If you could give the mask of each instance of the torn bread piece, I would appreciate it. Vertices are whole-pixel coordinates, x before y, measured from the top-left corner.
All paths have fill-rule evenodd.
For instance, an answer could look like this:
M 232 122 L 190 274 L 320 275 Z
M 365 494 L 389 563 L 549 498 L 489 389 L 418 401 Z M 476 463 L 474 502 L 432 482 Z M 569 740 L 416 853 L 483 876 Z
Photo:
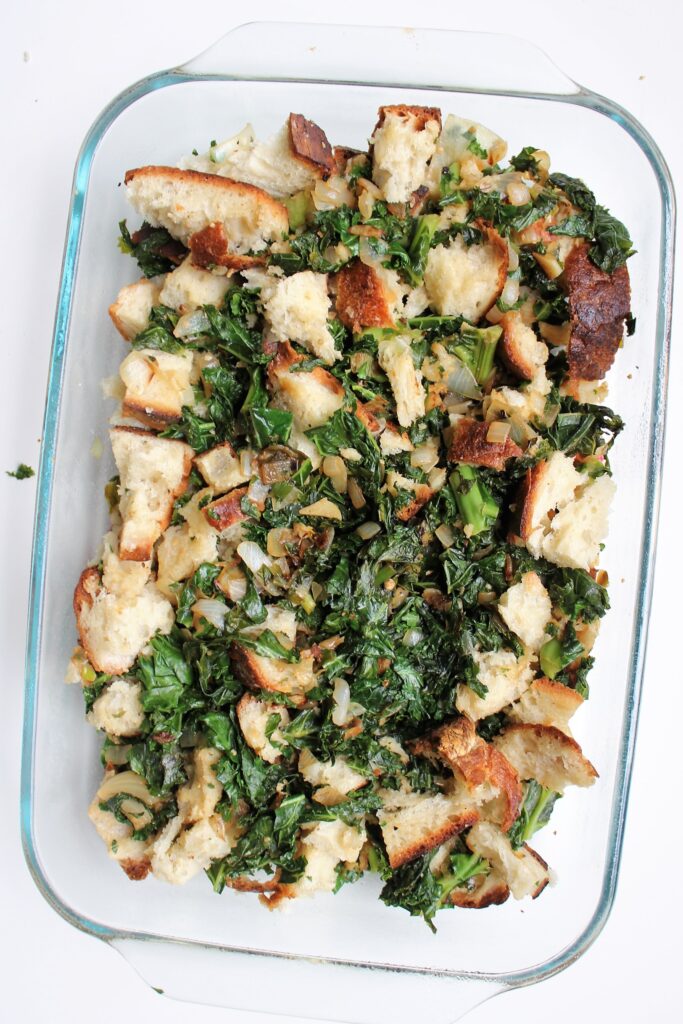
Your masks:
M 120 290 L 116 300 L 109 307 L 109 314 L 116 328 L 124 339 L 130 341 L 140 333 L 148 326 L 152 308 L 160 303 L 161 284 L 164 277 L 150 278 L 143 277 L 138 281 L 124 287 Z
M 407 432 L 401 430 L 395 424 L 388 422 L 381 434 L 379 440 L 380 448 L 383 456 L 391 456 L 413 451 L 414 447 Z
M 151 852 L 151 868 L 154 875 L 162 881 L 175 885 L 183 885 L 210 866 L 213 861 L 223 858 L 229 853 L 237 839 L 220 814 L 216 813 L 186 826 L 180 813 L 167 824 L 153 844 Z
M 193 263 L 189 255 L 176 269 L 166 275 L 159 297 L 160 304 L 170 307 L 183 315 L 193 311 L 202 306 L 209 305 L 220 307 L 227 292 L 232 284 L 231 273 L 216 274 Z
M 337 756 L 334 761 L 320 761 L 306 748 L 301 751 L 298 761 L 298 769 L 304 780 L 310 784 L 313 789 L 313 800 L 325 806 L 333 806 L 345 800 L 349 794 L 363 787 L 368 783 L 368 779 L 354 770 L 342 756 Z
M 112 448 L 119 475 L 119 509 L 123 523 L 119 543 L 119 558 L 141 561 L 148 560 L 151 556 L 154 545 L 170 522 L 174 500 L 183 493 L 186 487 L 194 454 L 193 448 L 180 441 L 165 439 L 138 428 L 114 427 L 110 432 Z
M 86 568 L 81 574 L 74 593 L 73 603 L 79 639 L 90 663 L 96 671 L 113 675 L 121 675 L 129 670 L 142 649 L 156 633 L 169 634 L 174 622 L 174 613 L 171 605 L 157 588 L 151 577 L 149 565 L 145 565 L 144 573 L 140 572 L 134 586 L 128 578 L 126 589 L 118 587 L 106 569 L 102 575 L 96 567 Z
M 403 502 L 395 511 L 396 518 L 402 522 L 406 522 L 415 515 L 430 500 L 434 493 L 431 486 L 403 476 L 396 471 L 390 470 L 386 476 L 386 488 L 395 499 L 400 498 Z M 413 495 L 407 499 L 406 495 Z
M 327 275 L 307 270 L 282 278 L 271 278 L 261 291 L 264 314 L 271 327 L 274 337 L 281 342 L 293 341 L 298 343 L 330 366 L 342 355 L 335 348 L 334 338 L 329 328 L 327 319 L 331 304 L 327 288 Z
M 190 577 L 203 563 L 214 563 L 218 556 L 217 545 L 219 532 L 206 519 L 200 504 L 212 495 L 209 489 L 199 491 L 185 504 L 180 508 L 179 513 L 184 522 L 166 529 L 156 550 L 157 560 L 157 586 L 174 604 L 178 601 L 178 593 L 175 584 Z
M 335 168 L 333 151 L 323 130 L 313 122 L 298 114 L 290 114 L 287 121 L 272 138 L 264 141 L 257 140 L 252 124 L 248 124 L 234 136 L 211 147 L 207 154 L 187 156 L 182 162 L 183 167 L 215 174 L 253 185 L 280 199 L 310 188 L 320 179 L 328 177 Z
M 427 735 L 413 742 L 411 746 L 414 752 L 429 757 L 434 756 L 449 767 L 469 792 L 473 803 L 479 808 L 482 815 L 494 820 L 505 830 L 509 829 L 517 817 L 522 800 L 522 787 L 516 771 L 503 755 L 493 746 L 478 735 L 474 723 L 465 715 L 446 723 Z
M 542 677 L 534 681 L 521 697 L 506 712 L 508 719 L 515 723 L 534 724 L 553 726 L 570 736 L 569 723 L 572 716 L 584 702 L 584 698 L 575 690 L 563 684 Z
M 380 340 L 378 346 L 378 359 L 381 367 L 387 373 L 396 404 L 398 421 L 401 427 L 407 427 L 425 415 L 425 405 L 426 395 L 422 382 L 422 372 L 415 366 L 409 336 L 399 335 Z
M 149 814 L 160 807 L 161 801 L 151 795 L 143 779 L 131 771 L 118 772 L 107 770 L 88 809 L 88 815 L 98 834 L 105 843 L 110 857 L 120 865 L 130 880 L 136 881 L 145 880 L 151 869 L 150 857 L 153 837 L 142 840 L 132 838 L 138 822 L 148 818 Z M 127 792 L 132 799 L 125 802 L 125 807 L 129 810 L 130 818 L 120 821 L 113 812 L 102 806 L 113 797 L 123 792 Z M 121 817 L 127 818 L 124 812 Z
M 455 425 L 448 453 L 448 459 L 453 462 L 490 468 L 500 472 L 504 470 L 509 459 L 521 457 L 523 452 L 508 433 L 503 442 L 487 440 L 492 424 L 462 416 Z
M 584 756 L 578 743 L 554 726 L 534 724 L 515 724 L 508 727 L 494 739 L 494 744 L 515 768 L 522 780 L 534 779 L 546 788 L 562 793 L 568 785 L 587 787 L 593 785 L 598 774 L 593 765 Z
M 506 834 L 497 826 L 489 822 L 481 821 L 474 825 L 465 838 L 467 845 L 472 852 L 489 861 L 497 875 L 507 884 L 514 899 L 519 900 L 529 896 L 536 898 L 549 882 L 550 877 L 547 864 L 526 844 L 518 850 L 514 850 Z
M 286 744 L 281 730 L 290 723 L 290 715 L 286 708 L 273 702 L 260 700 L 248 692 L 243 694 L 236 707 L 237 719 L 246 743 L 262 759 L 272 764 L 282 760 L 282 750 L 274 744 Z M 272 715 L 278 715 L 279 722 L 269 738 L 267 734 L 267 726 Z
M 183 405 L 191 405 L 193 397 L 190 381 L 193 369 L 193 357 L 191 352 L 173 353 L 152 349 L 134 349 L 122 362 L 119 373 L 125 389 L 122 405 L 122 415 L 136 419 L 148 426 L 161 429 L 181 418 Z
M 115 737 L 132 737 L 139 733 L 145 717 L 141 702 L 141 684 L 134 680 L 114 678 L 101 692 L 93 704 L 92 709 L 87 717 L 90 722 L 95 728 Z
M 301 432 L 323 424 L 344 404 L 344 388 L 339 380 L 320 366 L 314 367 L 311 371 L 297 372 L 292 368 L 304 358 L 299 356 L 288 342 L 279 343 L 277 354 L 268 365 L 267 375 L 269 384 L 277 401 L 294 415 L 295 424 Z
M 487 688 L 486 697 L 479 697 L 467 684 L 459 684 L 456 700 L 456 706 L 459 711 L 475 721 L 497 712 L 520 697 L 530 684 L 534 674 L 529 654 L 518 658 L 513 651 L 502 649 L 498 651 L 486 652 L 475 651 L 473 657 L 477 666 L 479 679 Z
M 610 506 L 616 489 L 613 480 L 606 475 L 594 479 L 588 478 L 576 470 L 571 458 L 558 451 L 540 462 L 527 472 L 521 500 L 520 535 L 535 558 L 544 557 L 560 566 L 589 570 L 598 562 L 601 543 L 607 533 Z
M 478 820 L 479 814 L 475 807 L 467 806 L 461 795 L 425 794 L 416 792 L 387 790 L 381 793 L 384 802 L 377 814 L 390 865 L 394 869 L 435 848 L 472 825 Z
M 552 616 L 552 604 L 548 593 L 537 573 L 531 571 L 524 574 L 519 582 L 508 588 L 500 598 L 497 605 L 499 614 L 505 623 L 520 639 L 526 648 L 534 652 L 538 652 L 546 637 L 546 630 Z
M 430 249 L 424 276 L 424 282 L 430 304 L 440 316 L 461 316 L 475 324 L 493 305 L 499 297 L 506 281 L 508 268 L 508 251 L 507 244 L 494 228 L 478 223 L 483 236 L 482 242 L 467 246 L 460 234 L 447 245 L 440 244 Z
M 128 198 L 135 209 L 153 226 L 163 226 L 192 251 L 195 263 L 201 266 L 218 265 L 238 270 L 259 261 L 250 254 L 262 252 L 270 242 L 280 239 L 290 229 L 286 207 L 258 187 L 215 175 L 170 167 L 148 166 L 128 171 L 125 176 Z
M 524 323 L 519 311 L 509 311 L 502 316 L 499 322 L 503 332 L 500 342 L 500 354 L 509 370 L 521 379 L 531 381 L 539 369 L 546 364 L 548 356 L 548 349 L 546 344 L 538 339 L 532 328 Z
M 336 867 L 341 863 L 352 864 L 357 861 L 366 840 L 365 829 L 348 825 L 339 819 L 315 823 L 311 826 L 305 826 L 298 852 L 307 860 L 303 876 L 294 883 L 282 885 L 273 902 L 275 906 L 281 898 L 296 898 L 302 896 L 311 896 L 319 892 L 332 892 L 338 880 Z
M 372 176 L 375 183 L 382 191 L 386 200 L 392 203 L 408 202 L 413 192 L 421 186 L 426 176 L 428 163 L 434 153 L 441 128 L 441 111 L 437 108 L 401 105 L 379 107 L 378 119 L 372 138 Z
M 310 650 L 299 651 L 299 660 L 294 662 L 259 655 L 253 650 L 235 642 L 231 648 L 231 659 L 234 671 L 245 684 L 254 689 L 268 691 L 285 695 L 294 706 L 302 706 L 305 702 L 307 692 L 316 685 L 316 674 L 314 670 L 313 655 Z

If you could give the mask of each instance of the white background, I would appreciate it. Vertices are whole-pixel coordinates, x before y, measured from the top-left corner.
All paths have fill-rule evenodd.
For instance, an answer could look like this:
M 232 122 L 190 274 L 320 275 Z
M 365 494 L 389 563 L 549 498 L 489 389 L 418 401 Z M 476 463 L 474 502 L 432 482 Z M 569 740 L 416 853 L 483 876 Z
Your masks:
M 108 100 L 127 85 L 153 71 L 184 62 L 241 21 L 276 19 L 407 25 L 509 32 L 525 37 L 543 47 L 568 75 L 630 108 L 659 141 L 677 184 L 683 182 L 683 147 L 679 96 L 681 15 L 678 0 L 576 0 L 563 6 L 542 0 L 491 0 L 478 4 L 375 0 L 374 5 L 348 0 L 338 6 L 262 1 L 248 8 L 221 0 L 166 0 L 162 3 L 31 0 L 4 6 L 0 36 L 0 94 L 3 100 L 2 216 L 5 225 L 1 260 L 3 373 L 0 379 L 0 472 L 24 461 L 37 468 L 45 387 L 73 165 L 85 131 Z M 592 949 L 569 970 L 542 985 L 509 994 L 473 1011 L 472 1024 L 596 1021 L 680 1021 L 678 999 L 681 945 L 681 793 L 679 748 L 681 732 L 680 590 L 683 568 L 681 535 L 683 392 L 677 337 L 683 322 L 683 291 L 679 283 L 675 314 L 666 465 L 656 581 L 640 729 L 619 891 L 610 921 Z M 0 473 L 0 580 L 0 651 L 3 657 L 0 795 L 3 818 L 0 834 L 0 962 L 3 966 L 1 1018 L 8 1021 L 131 1022 L 260 1023 L 274 1018 L 171 1003 L 147 988 L 121 958 L 103 944 L 74 930 L 49 908 L 32 884 L 21 854 L 18 825 L 18 792 L 24 641 L 35 480 L 17 482 Z

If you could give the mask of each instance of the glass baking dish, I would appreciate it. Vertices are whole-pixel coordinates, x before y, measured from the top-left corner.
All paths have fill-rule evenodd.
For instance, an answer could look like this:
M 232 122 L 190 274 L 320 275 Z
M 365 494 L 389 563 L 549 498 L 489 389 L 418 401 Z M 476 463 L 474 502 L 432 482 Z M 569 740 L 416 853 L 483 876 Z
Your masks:
M 184 67 L 150 76 L 115 99 L 91 128 L 77 161 L 49 378 L 35 527 L 27 665 L 21 814 L 27 862 L 43 895 L 69 922 L 118 948 L 150 983 L 176 998 L 255 1010 L 354 1021 L 414 1021 L 428 1014 L 434 1024 L 453 1020 L 494 993 L 547 978 L 575 961 L 601 932 L 614 898 L 634 745 L 649 612 L 661 468 L 673 265 L 674 195 L 666 165 L 649 134 L 622 109 L 570 81 L 536 47 L 511 37 L 423 30 L 284 24 L 252 24 L 239 27 Z M 535 903 L 440 915 L 435 937 L 418 921 L 375 900 L 377 881 L 367 878 L 334 897 L 324 896 L 269 915 L 250 898 L 230 891 L 217 898 L 203 877 L 174 890 L 153 879 L 134 886 L 106 854 L 85 813 L 100 774 L 97 735 L 83 720 L 81 694 L 61 683 L 74 638 L 70 593 L 82 567 L 95 554 L 106 525 L 103 486 L 113 473 L 106 437 L 108 411 L 99 383 L 116 371 L 125 347 L 107 320 L 107 305 L 135 272 L 116 250 L 116 223 L 130 213 L 119 185 L 127 167 L 171 162 L 210 139 L 227 137 L 249 120 L 263 137 L 275 130 L 291 110 L 303 112 L 323 126 L 334 143 L 364 148 L 378 105 L 389 102 L 428 104 L 480 121 L 506 137 L 513 153 L 529 143 L 550 151 L 555 169 L 586 178 L 599 196 L 630 228 L 639 253 L 629 262 L 638 330 L 620 354 L 610 380 L 610 403 L 628 423 L 614 450 L 614 471 L 619 490 L 602 564 L 610 571 L 612 608 L 598 641 L 589 707 L 576 719 L 576 735 L 602 775 L 592 790 L 566 795 L 537 845 L 561 880 Z M 95 437 L 105 441 L 104 458 L 89 455 Z

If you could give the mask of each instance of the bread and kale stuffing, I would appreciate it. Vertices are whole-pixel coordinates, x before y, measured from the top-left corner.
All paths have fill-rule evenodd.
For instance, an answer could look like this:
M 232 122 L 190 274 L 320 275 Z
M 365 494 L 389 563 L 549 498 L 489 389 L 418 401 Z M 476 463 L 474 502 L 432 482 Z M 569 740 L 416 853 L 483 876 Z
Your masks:
M 80 574 L 73 599 L 79 640 L 67 678 L 82 683 L 88 719 L 104 736 L 105 775 L 88 812 L 97 830 L 128 876 L 182 884 L 204 871 L 215 889 L 254 893 L 269 907 L 375 876 L 380 900 L 429 922 L 444 908 L 485 908 L 543 893 L 552 871 L 530 845 L 569 786 L 593 785 L 598 775 L 569 728 L 588 696 L 592 648 L 609 601 L 601 558 L 614 491 L 608 454 L 623 423 L 605 404 L 605 375 L 632 324 L 627 259 L 633 251 L 628 233 L 580 180 L 550 171 L 549 154 L 529 146 L 506 161 L 506 142 L 482 126 L 428 107 L 382 106 L 364 151 L 333 145 L 317 124 L 294 112 L 274 139 L 259 142 L 251 126 L 174 166 L 146 166 L 125 173 L 127 197 L 143 223 L 131 233 L 123 220 L 119 248 L 135 260 L 143 277 L 121 289 L 108 311 L 126 347 L 110 434 L 116 473 L 106 489 L 112 521 L 100 557 Z

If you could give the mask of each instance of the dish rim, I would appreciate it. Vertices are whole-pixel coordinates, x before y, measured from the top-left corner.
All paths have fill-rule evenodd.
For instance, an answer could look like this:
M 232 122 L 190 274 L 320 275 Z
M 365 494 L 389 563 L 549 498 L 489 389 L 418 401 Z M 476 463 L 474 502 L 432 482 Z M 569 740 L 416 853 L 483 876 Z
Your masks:
M 507 97 L 574 104 L 610 118 L 631 136 L 645 155 L 658 183 L 662 207 L 662 225 L 659 256 L 660 290 L 657 307 L 652 406 L 652 426 L 649 438 L 643 536 L 634 624 L 634 641 L 626 693 L 626 706 L 617 755 L 614 795 L 608 837 L 608 855 L 599 899 L 591 918 L 572 943 L 540 964 L 509 973 L 458 971 L 355 961 L 332 957 L 311 958 L 304 955 L 118 929 L 84 916 L 61 900 L 43 869 L 35 846 L 33 828 L 33 793 L 39 662 L 41 649 L 44 592 L 57 432 L 72 304 L 91 166 L 101 138 L 125 109 L 155 90 L 190 82 L 237 80 L 363 86 L 440 91 L 438 86 L 396 82 L 351 81 L 283 76 L 274 77 L 191 71 L 195 59 L 182 66 L 150 74 L 124 90 L 107 105 L 86 134 L 75 165 L 48 377 L 34 524 L 25 669 L 25 690 L 20 799 L 21 836 L 25 859 L 36 886 L 50 905 L 73 926 L 107 942 L 126 940 L 183 945 L 249 955 L 299 961 L 314 959 L 326 964 L 449 979 L 487 981 L 506 988 L 519 987 L 547 979 L 572 964 L 592 945 L 607 921 L 614 902 L 620 864 L 642 688 L 652 590 L 661 486 L 673 290 L 675 219 L 675 195 L 670 172 L 660 150 L 645 128 L 624 107 L 567 79 L 577 89 L 566 93 L 450 85 L 441 87 L 442 92 Z M 245 28 L 254 22 L 236 26 L 214 45 Z M 350 28 L 355 27 L 308 24 L 304 28 Z M 448 36 L 469 37 L 483 34 L 457 31 Z M 259 22 L 258 26 L 273 28 L 278 22 Z

